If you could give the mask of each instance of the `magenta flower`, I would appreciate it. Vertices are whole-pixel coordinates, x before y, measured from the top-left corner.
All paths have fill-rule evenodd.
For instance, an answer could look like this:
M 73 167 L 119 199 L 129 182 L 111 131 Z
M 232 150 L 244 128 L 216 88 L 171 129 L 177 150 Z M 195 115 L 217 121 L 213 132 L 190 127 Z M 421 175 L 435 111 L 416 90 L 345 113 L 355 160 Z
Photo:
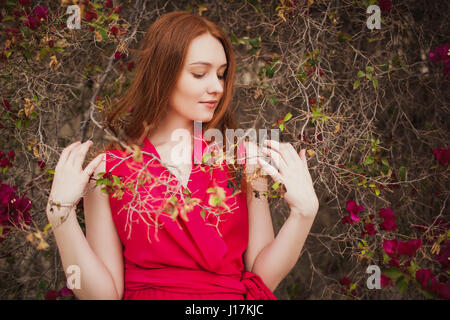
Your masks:
M 9 102 L 8 100 L 4 99 L 3 98 L 3 103 L 2 101 L 3 106 L 6 111 L 10 111 L 12 107 Z
M 433 275 L 430 269 L 423 269 L 423 268 L 416 271 L 416 276 L 415 274 L 416 279 L 421 285 L 423 289 L 424 289 L 428 288 Z
M 36 17 L 39 21 L 43 18 L 45 21 L 48 17 L 48 11 L 46 7 L 44 6 L 38 6 L 33 9 L 33 13 L 34 17 Z
M 415 253 L 421 246 L 422 245 L 422 241 L 421 240 L 414 239 L 409 241 L 404 242 L 400 241 L 398 245 L 398 254 L 407 256 L 412 257 Z
M 447 148 L 441 147 L 439 148 L 434 148 L 432 152 L 435 157 L 436 161 L 437 161 L 443 166 L 447 166 L 450 160 L 450 148 Z
M 59 295 L 59 293 L 57 291 L 51 290 L 49 291 L 45 294 L 45 300 L 56 300 Z
M 351 200 L 347 200 L 346 205 L 346 210 L 350 213 L 350 217 L 353 221 L 358 222 L 360 219 L 358 215 L 359 213 L 360 212 L 364 210 L 364 205 L 358 206 L 355 201 Z
M 370 223 L 367 223 L 364 227 L 365 231 L 363 231 L 363 234 L 373 235 L 377 232 L 376 231 L 374 227 L 374 224 Z
M 21 5 L 25 7 L 30 6 L 31 6 L 31 0 L 18 0 L 18 1 Z
M 380 225 L 380 228 L 386 230 L 390 231 L 391 230 L 395 230 L 399 229 L 395 222 L 395 216 L 392 214 L 395 212 L 391 210 L 389 205 L 388 207 L 380 209 L 379 214 L 383 221 Z
M 384 274 L 381 274 L 380 283 L 381 287 L 385 287 L 389 285 L 393 285 L 392 279 L 388 276 Z
M 392 1 L 390 0 L 378 0 L 378 4 L 382 12 L 388 12 L 392 10 Z
M 59 291 L 59 295 L 62 296 L 73 296 L 73 293 L 71 289 L 70 289 L 66 286 L 65 286 Z
M 348 277 L 349 276 L 344 276 L 344 278 L 343 278 L 339 281 L 341 285 L 346 287 L 349 288 L 350 288 L 350 285 L 351 283 Z
M 93 20 L 93 19 L 97 19 L 97 15 L 96 12 L 87 11 L 85 15 L 85 20 L 87 20 L 89 22 Z
M 28 20 L 25 20 L 23 24 L 32 30 L 36 30 L 40 25 L 40 20 L 33 16 L 28 16 Z
M 382 242 L 382 245 L 384 249 L 384 251 L 389 257 L 393 258 L 397 256 L 397 253 L 398 243 L 397 239 L 392 239 L 394 240 L 386 240 Z
M 429 54 L 429 59 L 434 62 L 442 62 L 444 66 L 443 73 L 444 77 L 450 73 L 450 43 L 448 43 L 434 48 Z
M 434 257 L 435 260 L 442 265 L 442 266 L 445 272 L 446 271 L 450 268 L 450 241 L 446 241 L 441 245 L 440 250 L 438 255 L 437 253 Z
M 104 6 L 107 8 L 113 8 L 113 5 L 112 0 L 107 0 L 106 2 L 105 0 Z

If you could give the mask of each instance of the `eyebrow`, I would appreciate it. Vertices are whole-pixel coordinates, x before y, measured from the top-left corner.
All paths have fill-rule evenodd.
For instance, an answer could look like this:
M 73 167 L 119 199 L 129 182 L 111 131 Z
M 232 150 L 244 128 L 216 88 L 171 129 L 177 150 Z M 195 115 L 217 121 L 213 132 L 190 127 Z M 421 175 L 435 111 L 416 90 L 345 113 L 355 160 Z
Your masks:
M 211 66 L 211 63 L 207 62 L 199 61 L 198 62 L 194 62 L 188 65 L 198 64 L 201 64 Z M 220 66 L 222 67 L 227 66 L 227 63 L 226 63 L 222 65 Z

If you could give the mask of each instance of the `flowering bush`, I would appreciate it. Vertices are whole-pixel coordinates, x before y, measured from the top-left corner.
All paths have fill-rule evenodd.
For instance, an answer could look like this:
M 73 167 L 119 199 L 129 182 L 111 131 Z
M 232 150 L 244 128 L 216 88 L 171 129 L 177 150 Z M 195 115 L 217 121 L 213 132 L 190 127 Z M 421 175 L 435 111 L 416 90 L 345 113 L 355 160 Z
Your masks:
M 137 8 L 128 0 L 84 0 L 78 2 L 81 14 L 81 29 L 68 30 L 66 9 L 73 1 L 0 1 L 0 95 L 2 120 L 0 124 L 0 255 L 0 283 L 6 283 L 0 290 L 0 298 L 37 299 L 73 299 L 73 294 L 65 285 L 65 275 L 58 261 L 56 246 L 44 212 L 56 164 L 63 148 L 79 137 L 93 136 L 104 142 L 111 138 L 102 126 L 102 118 L 126 92 L 139 61 L 133 51 L 147 27 L 160 14 L 180 8 L 208 18 L 217 23 L 231 39 L 237 59 L 234 108 L 243 128 L 278 129 L 282 141 L 307 150 L 308 164 L 320 202 L 320 209 L 298 264 L 275 291 L 276 297 L 284 299 L 449 299 L 449 256 L 450 248 L 448 212 L 449 157 L 448 130 L 450 126 L 446 101 L 450 66 L 448 36 L 448 1 L 396 3 L 390 0 L 298 1 L 208 1 L 198 4 L 183 0 L 173 4 L 157 0 Z M 289 213 L 276 183 L 272 181 L 270 203 L 275 231 L 279 231 Z M 106 174 L 96 179 L 104 192 L 120 198 L 126 186 L 123 179 Z M 381 29 L 366 29 L 367 6 L 378 3 L 381 11 Z M 371 265 L 379 266 L 381 289 L 368 289 L 366 269 Z M 77 207 L 79 224 L 84 229 L 83 202 Z M 25 280 L 24 289 L 13 290 L 18 277 Z M 33 268 L 23 269 L 23 264 L 33 264 Z M 131 104 L 124 115 L 133 111 Z M 170 203 L 172 210 L 180 204 Z

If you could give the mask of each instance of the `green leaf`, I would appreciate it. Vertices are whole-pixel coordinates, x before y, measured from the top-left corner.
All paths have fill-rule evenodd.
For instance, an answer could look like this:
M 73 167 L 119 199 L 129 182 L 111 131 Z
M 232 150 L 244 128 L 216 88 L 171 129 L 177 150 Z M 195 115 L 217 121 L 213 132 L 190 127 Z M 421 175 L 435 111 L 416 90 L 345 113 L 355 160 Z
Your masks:
M 399 170 L 399 175 L 401 179 L 401 181 L 406 181 L 406 168 L 403 166 L 401 166 Z
M 22 125 L 22 121 L 19 119 L 16 120 L 16 125 L 18 129 L 21 129 Z
M 370 66 L 367 66 L 366 68 L 366 72 L 372 73 L 374 70 L 374 68 Z
M 401 277 L 401 278 L 397 280 L 396 285 L 400 292 L 401 293 L 403 293 L 407 287 L 409 282 L 409 278 L 403 277 Z
M 210 193 L 215 192 L 215 189 L 213 188 L 208 188 L 207 191 L 207 193 Z
M 105 30 L 106 29 L 103 29 L 99 28 L 99 32 L 101 35 L 104 41 L 107 41 L 108 40 L 107 33 Z
M 356 283 L 353 283 L 351 284 L 349 290 L 350 288 L 350 291 L 354 290 L 356 287 Z
M 382 162 L 385 166 L 389 167 L 389 163 L 385 157 L 382 157 L 381 162 L 382 160 Z
M 209 162 L 207 161 L 211 158 L 211 154 L 209 153 L 205 153 L 202 158 L 202 162 L 204 163 Z
M 358 88 L 360 85 L 360 80 L 356 80 L 353 84 L 353 88 L 354 90 Z
M 50 174 L 54 174 L 55 173 L 54 169 L 49 169 L 46 171 Z
M 367 157 L 364 163 L 366 165 L 372 164 L 374 161 L 374 160 L 371 156 L 367 156 Z
M 290 113 L 288 113 L 283 120 L 285 122 L 286 122 L 292 118 L 292 114 Z
M 280 130 L 283 131 L 284 129 L 284 124 L 283 123 L 279 125 Z
M 364 75 L 366 74 L 362 71 L 358 71 L 357 76 L 359 78 L 366 76 Z
M 206 213 L 204 209 L 202 209 L 200 213 L 202 218 L 203 218 L 204 221 L 205 219 L 205 217 Z
M 378 87 L 378 79 L 375 78 L 372 80 L 373 86 L 375 89 Z
M 113 176 L 113 179 L 114 185 L 120 185 L 121 182 L 119 177 L 117 176 Z
M 368 80 L 373 80 L 373 77 L 371 73 L 368 73 L 365 75 Z
M 272 189 L 277 190 L 280 184 L 280 182 L 276 182 L 276 183 L 272 185 Z
M 399 269 L 395 267 L 392 267 L 387 269 L 382 272 L 383 273 L 390 277 L 392 279 L 397 279 L 405 274 Z
M 380 190 L 381 189 L 377 188 L 375 190 L 376 195 L 378 196 L 380 194 Z
M 269 98 L 269 102 L 274 106 L 277 104 L 277 100 L 276 97 L 273 96 Z
M 380 67 L 382 71 L 388 71 L 389 69 L 389 62 L 387 61 Z

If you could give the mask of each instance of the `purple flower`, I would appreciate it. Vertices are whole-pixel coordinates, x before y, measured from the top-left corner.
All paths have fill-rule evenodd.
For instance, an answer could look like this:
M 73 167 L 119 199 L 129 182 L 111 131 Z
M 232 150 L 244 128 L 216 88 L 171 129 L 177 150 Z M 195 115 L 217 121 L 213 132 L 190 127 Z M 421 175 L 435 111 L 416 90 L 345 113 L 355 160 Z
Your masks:
M 40 22 L 41 18 L 47 19 L 48 17 L 48 11 L 46 7 L 44 6 L 38 6 L 33 9 L 33 14 Z
M 353 221 L 358 222 L 360 219 L 358 215 L 359 213 L 360 212 L 364 210 L 364 205 L 358 206 L 355 201 L 351 200 L 348 200 L 346 203 L 346 210 L 350 213 L 350 217 Z
M 434 62 L 442 62 L 444 66 L 443 73 L 444 77 L 450 73 L 450 43 L 448 43 L 434 48 L 429 54 L 429 59 Z
M 378 0 L 378 4 L 382 12 L 388 12 L 392 10 L 392 1 L 390 0 Z

